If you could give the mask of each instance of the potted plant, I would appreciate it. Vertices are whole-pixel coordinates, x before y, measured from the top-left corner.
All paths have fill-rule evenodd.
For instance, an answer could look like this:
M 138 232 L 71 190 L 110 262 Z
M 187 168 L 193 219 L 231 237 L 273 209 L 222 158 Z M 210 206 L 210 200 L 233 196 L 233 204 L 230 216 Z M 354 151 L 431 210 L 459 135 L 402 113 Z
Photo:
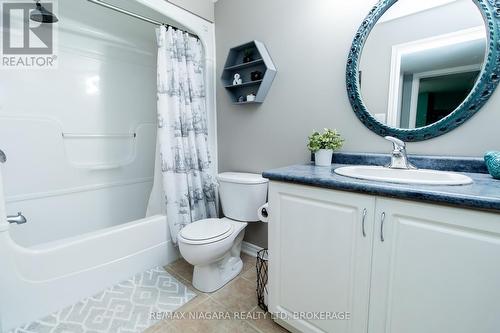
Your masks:
M 243 55 L 244 55 L 243 59 L 243 63 L 247 63 L 253 61 L 253 53 L 254 53 L 253 49 L 249 48 L 245 49 L 244 48 Z
M 315 154 L 315 164 L 318 166 L 330 166 L 332 159 L 333 151 L 341 148 L 344 141 L 339 133 L 335 130 L 325 128 L 324 132 L 322 133 L 315 131 L 309 136 L 309 141 L 307 146 L 310 151 Z

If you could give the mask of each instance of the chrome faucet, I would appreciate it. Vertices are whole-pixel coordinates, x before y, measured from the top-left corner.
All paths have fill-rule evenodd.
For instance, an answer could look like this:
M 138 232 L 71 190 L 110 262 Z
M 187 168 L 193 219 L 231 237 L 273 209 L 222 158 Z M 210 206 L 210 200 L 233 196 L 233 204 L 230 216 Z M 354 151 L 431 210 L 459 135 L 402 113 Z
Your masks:
M 385 139 L 393 143 L 393 150 L 391 154 L 391 163 L 386 166 L 386 167 L 394 169 L 418 169 L 411 164 L 408 160 L 406 149 L 406 144 L 401 140 L 397 138 L 389 136 L 386 136 Z
M 27 219 L 23 216 L 21 212 L 17 212 L 19 213 L 16 215 L 7 216 L 7 221 L 10 223 L 23 224 L 27 222 Z
M 27 219 L 23 216 L 22 212 L 18 212 L 17 215 L 11 215 L 7 216 L 7 222 L 10 223 L 23 224 L 27 222 Z M 7 159 L 5 154 L 0 148 L 0 163 L 5 163 Z

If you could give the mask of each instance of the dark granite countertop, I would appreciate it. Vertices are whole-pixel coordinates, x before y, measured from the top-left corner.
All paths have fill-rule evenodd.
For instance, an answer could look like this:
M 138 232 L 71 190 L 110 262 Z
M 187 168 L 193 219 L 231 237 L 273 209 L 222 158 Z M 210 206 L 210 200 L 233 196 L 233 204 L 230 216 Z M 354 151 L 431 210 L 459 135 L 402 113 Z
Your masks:
M 415 200 L 456 206 L 500 212 L 500 180 L 493 179 L 489 174 L 481 173 L 461 172 L 473 179 L 474 183 L 469 185 L 448 186 L 434 185 L 414 185 L 362 180 L 338 175 L 334 173 L 334 169 L 348 164 L 334 164 L 330 167 L 317 167 L 312 163 L 304 165 L 296 165 L 265 171 L 263 177 L 276 181 L 288 182 L 333 189 L 401 199 Z

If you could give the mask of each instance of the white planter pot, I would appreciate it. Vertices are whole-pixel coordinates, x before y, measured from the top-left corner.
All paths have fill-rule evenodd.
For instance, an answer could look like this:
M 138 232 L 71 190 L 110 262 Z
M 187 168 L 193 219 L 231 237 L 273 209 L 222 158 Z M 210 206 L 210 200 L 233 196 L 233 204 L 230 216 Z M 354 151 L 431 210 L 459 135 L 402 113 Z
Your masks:
M 332 161 L 333 150 L 329 149 L 319 149 L 315 154 L 315 164 L 318 166 L 330 166 Z

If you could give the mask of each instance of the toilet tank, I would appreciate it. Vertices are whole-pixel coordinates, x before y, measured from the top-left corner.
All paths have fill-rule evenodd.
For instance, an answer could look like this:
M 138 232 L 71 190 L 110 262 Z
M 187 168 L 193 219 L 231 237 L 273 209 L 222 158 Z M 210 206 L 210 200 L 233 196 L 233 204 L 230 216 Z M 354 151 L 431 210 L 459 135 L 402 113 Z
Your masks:
M 258 208 L 267 202 L 268 180 L 264 178 L 259 174 L 226 172 L 218 175 L 220 201 L 223 213 L 228 218 L 239 221 L 250 222 L 255 222 L 259 221 L 257 213 Z

